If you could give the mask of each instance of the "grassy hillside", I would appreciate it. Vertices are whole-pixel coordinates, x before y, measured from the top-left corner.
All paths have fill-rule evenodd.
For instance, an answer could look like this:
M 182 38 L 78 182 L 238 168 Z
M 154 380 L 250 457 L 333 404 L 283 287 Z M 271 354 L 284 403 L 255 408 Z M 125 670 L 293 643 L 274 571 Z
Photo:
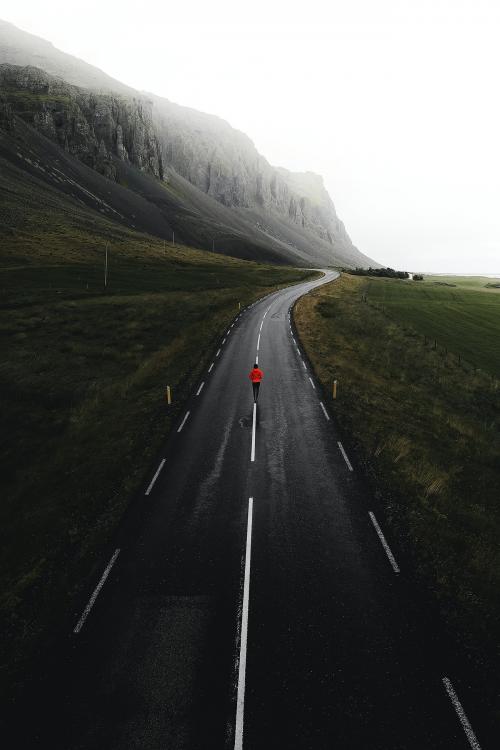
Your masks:
M 1 670 L 5 683 L 21 671 L 29 656 L 42 642 L 39 637 L 73 610 L 71 602 L 103 562 L 100 553 L 137 489 L 149 474 L 153 458 L 224 328 L 242 306 L 280 285 L 292 283 L 310 275 L 304 271 L 260 265 L 181 247 L 170 247 L 160 240 L 137 234 L 54 192 L 37 193 L 34 186 L 18 183 L 2 191 L 0 290 L 2 363 L 0 367 L 0 393 L 3 422 L 1 450 L 2 501 L 0 505 L 1 562 L 0 573 L 2 631 Z M 166 384 L 173 386 L 174 405 L 168 410 L 164 398 Z M 104 291 L 103 274 L 106 245 L 109 259 L 108 286 Z
M 469 634 L 468 644 L 488 645 L 498 653 L 498 623 L 500 615 L 500 511 L 498 490 L 500 483 L 500 391 L 497 380 L 486 373 L 498 371 L 498 351 L 489 339 L 499 333 L 498 316 L 500 299 L 492 294 L 434 287 L 426 284 L 367 279 L 345 275 L 338 281 L 299 301 L 294 314 L 300 336 L 322 382 L 339 423 L 352 438 L 370 471 L 374 474 L 387 515 L 402 548 L 412 557 L 417 571 L 432 585 L 450 623 Z M 446 352 L 443 342 L 481 362 L 486 372 L 474 371 Z M 329 395 L 334 377 L 339 382 L 338 398 L 334 403 Z M 439 334 L 439 346 L 436 350 L 431 336 Z
M 383 306 L 389 316 L 403 324 L 412 326 L 433 341 L 436 340 L 436 345 L 447 349 L 468 362 L 471 366 L 482 369 L 500 378 L 500 289 L 487 284 L 494 284 L 496 280 L 483 277 L 426 277 L 424 282 L 407 281 L 403 283 L 389 279 L 385 280 L 373 279 L 366 284 L 365 291 L 368 301 Z

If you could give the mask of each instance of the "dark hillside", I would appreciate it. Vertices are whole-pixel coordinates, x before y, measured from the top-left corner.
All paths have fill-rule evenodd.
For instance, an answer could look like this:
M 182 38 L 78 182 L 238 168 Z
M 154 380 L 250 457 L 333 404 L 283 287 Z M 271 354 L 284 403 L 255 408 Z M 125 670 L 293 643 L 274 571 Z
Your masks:
M 0 110 L 4 121 L 15 114 L 70 154 L 110 179 L 132 188 L 137 183 L 140 195 L 154 204 L 186 241 L 208 250 L 217 245 L 222 252 L 243 257 L 312 266 L 357 266 L 376 265 L 353 245 L 320 176 L 311 172 L 295 173 L 270 165 L 248 137 L 218 117 L 181 106 L 164 98 L 130 89 L 87 63 L 61 52 L 45 41 L 0 21 Z M 171 185 L 168 198 L 129 171 L 128 167 L 157 178 L 157 182 Z M 136 227 L 141 225 L 139 214 L 133 211 Z

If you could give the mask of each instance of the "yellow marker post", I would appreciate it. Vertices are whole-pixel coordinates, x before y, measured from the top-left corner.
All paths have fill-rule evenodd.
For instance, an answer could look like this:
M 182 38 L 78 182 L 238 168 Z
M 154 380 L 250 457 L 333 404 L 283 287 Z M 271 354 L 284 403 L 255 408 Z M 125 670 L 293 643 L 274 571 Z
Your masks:
M 167 385 L 166 396 L 167 404 L 170 405 L 171 405 L 171 389 L 169 385 Z
M 334 380 L 333 385 L 333 399 L 336 399 L 337 397 L 337 380 Z

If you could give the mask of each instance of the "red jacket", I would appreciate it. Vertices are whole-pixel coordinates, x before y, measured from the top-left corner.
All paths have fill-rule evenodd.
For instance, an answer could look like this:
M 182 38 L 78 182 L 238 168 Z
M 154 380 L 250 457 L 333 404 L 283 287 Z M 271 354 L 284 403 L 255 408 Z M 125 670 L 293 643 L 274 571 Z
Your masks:
M 252 383 L 259 383 L 262 379 L 264 374 L 263 373 L 259 368 L 253 368 L 249 375 L 250 380 L 251 379 Z

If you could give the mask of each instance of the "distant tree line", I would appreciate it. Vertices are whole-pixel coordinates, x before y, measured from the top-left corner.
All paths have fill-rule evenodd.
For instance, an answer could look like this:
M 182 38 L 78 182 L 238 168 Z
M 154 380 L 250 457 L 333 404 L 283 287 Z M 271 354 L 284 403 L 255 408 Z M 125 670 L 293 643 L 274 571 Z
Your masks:
M 385 268 L 373 268 L 371 267 L 367 269 L 361 268 L 352 269 L 348 271 L 350 274 L 362 276 L 367 276 L 382 277 L 404 279 L 409 279 L 409 273 L 405 271 L 397 271 L 389 267 Z

